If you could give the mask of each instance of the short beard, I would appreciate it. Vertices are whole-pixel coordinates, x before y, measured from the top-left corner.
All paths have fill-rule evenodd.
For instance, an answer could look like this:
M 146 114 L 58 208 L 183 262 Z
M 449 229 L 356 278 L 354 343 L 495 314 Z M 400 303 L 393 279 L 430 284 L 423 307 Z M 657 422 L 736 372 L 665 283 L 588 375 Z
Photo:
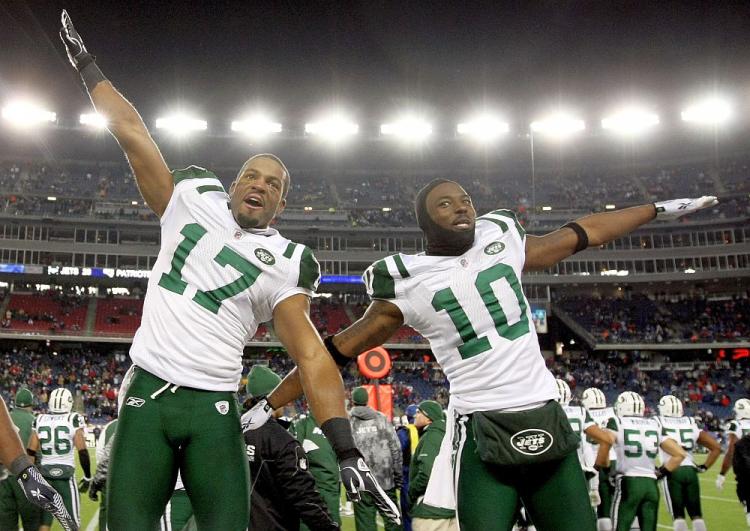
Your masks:
M 260 221 L 254 218 L 250 218 L 240 214 L 237 216 L 236 220 L 239 226 L 244 229 L 253 229 L 258 228 Z

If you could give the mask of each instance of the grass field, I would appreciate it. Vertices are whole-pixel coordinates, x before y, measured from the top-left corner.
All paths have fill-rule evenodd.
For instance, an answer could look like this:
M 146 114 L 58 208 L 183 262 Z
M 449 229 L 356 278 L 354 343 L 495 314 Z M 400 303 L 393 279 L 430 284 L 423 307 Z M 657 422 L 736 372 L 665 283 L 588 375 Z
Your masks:
M 702 500 L 704 519 L 709 530 L 720 531 L 747 529 L 743 508 L 736 498 L 735 489 L 736 484 L 732 472 L 729 473 L 723 491 L 717 491 L 714 482 L 721 464 L 721 458 L 712 469 L 700 476 Z M 98 531 L 98 504 L 90 500 L 86 496 L 82 496 L 82 522 L 81 531 Z M 664 503 L 660 503 L 659 529 L 672 529 L 671 520 L 668 514 Z M 353 517 L 343 516 L 343 530 L 354 531 L 355 527 Z M 56 523 L 52 529 L 60 531 L 61 527 Z M 703 456 L 695 456 L 698 462 L 703 461 Z M 94 460 L 94 452 L 91 450 L 92 464 Z M 79 469 L 78 478 L 82 474 Z

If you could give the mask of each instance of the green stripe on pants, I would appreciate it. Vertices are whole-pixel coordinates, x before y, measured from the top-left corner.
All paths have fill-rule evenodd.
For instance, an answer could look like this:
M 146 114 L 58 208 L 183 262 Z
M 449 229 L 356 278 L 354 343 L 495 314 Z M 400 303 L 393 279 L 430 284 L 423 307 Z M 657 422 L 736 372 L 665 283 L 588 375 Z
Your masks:
M 470 416 L 458 416 L 456 423 L 456 432 L 454 436 L 454 447 L 457 451 L 454 466 L 457 488 L 457 518 L 462 531 L 477 531 L 510 530 L 515 520 L 519 497 L 529 513 L 532 521 L 540 531 L 595 531 L 596 523 L 590 503 L 586 481 L 575 450 L 560 460 L 530 465 L 504 466 L 489 465 L 481 461 L 477 452 Z
M 112 451 L 107 490 L 108 517 L 107 524 L 110 531 L 150 531 L 159 529 L 159 521 L 172 494 L 179 467 L 199 527 L 203 529 L 218 529 L 229 531 L 246 530 L 249 520 L 248 465 L 241 431 L 238 408 L 234 393 L 206 391 L 187 388 L 165 387 L 165 381 L 141 369 L 137 369 L 121 411 Z

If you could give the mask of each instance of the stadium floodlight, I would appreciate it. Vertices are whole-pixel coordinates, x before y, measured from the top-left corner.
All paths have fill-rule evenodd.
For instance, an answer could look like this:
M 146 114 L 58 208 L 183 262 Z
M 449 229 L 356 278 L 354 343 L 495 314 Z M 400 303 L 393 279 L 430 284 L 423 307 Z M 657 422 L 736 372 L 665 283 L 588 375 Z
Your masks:
M 635 136 L 641 134 L 660 123 L 658 115 L 637 107 L 628 107 L 620 110 L 604 118 L 601 122 L 603 129 L 626 136 Z
M 327 141 L 336 143 L 351 138 L 359 133 L 359 125 L 344 115 L 339 113 L 332 113 L 313 122 L 309 122 L 305 124 L 305 133 L 311 135 L 319 137 Z
M 7 104 L 2 110 L 2 118 L 14 126 L 21 128 L 28 128 L 43 123 L 50 122 L 54 123 L 57 118 L 55 113 L 47 110 L 31 102 L 25 101 L 18 101 Z
M 245 135 L 252 138 L 261 138 L 266 137 L 272 134 L 277 134 L 282 132 L 282 124 L 274 121 L 261 114 L 256 114 L 231 122 L 231 130 Z
M 616 209 L 616 205 L 612 204 L 606 204 L 605 207 L 606 210 L 614 210 Z
M 432 134 L 433 130 L 432 125 L 428 122 L 420 118 L 411 115 L 407 115 L 391 123 L 385 123 L 381 125 L 380 130 L 381 134 L 385 136 L 391 136 L 409 142 L 420 142 L 425 140 Z
M 532 133 L 538 133 L 552 138 L 561 139 L 567 138 L 578 132 L 585 130 L 585 124 L 583 120 L 574 117 L 566 113 L 559 112 L 548 116 L 543 119 L 532 122 L 530 126 Z
M 547 212 L 552 210 L 552 207 L 550 206 L 542 206 L 542 211 L 543 211 Z
M 85 113 L 80 115 L 79 120 L 79 124 L 89 126 L 96 129 L 103 129 L 107 127 L 107 119 L 103 116 L 97 113 Z
M 717 126 L 725 123 L 731 119 L 732 115 L 732 108 L 730 102 L 722 98 L 711 96 L 703 99 L 691 105 L 681 112 L 682 121 L 693 123 L 700 125 L 710 125 Z
M 465 122 L 457 124 L 457 134 L 462 135 L 469 136 L 482 143 L 488 143 L 498 139 L 502 135 L 509 131 L 509 124 L 494 116 L 488 115 L 482 115 L 473 118 Z
M 206 130 L 207 128 L 207 121 L 195 118 L 186 114 L 174 114 L 164 117 L 157 118 L 155 125 L 157 129 L 163 129 L 177 136 L 184 136 L 192 132 Z

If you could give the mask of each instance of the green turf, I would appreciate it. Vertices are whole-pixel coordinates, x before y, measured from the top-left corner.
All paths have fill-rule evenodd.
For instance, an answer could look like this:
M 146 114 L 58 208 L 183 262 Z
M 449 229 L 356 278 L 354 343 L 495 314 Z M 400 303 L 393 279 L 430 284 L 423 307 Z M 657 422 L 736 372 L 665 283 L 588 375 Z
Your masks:
M 726 483 L 723 491 L 717 491 L 714 482 L 719 470 L 722 457 L 712 469 L 700 476 L 702 500 L 704 519 L 708 528 L 712 530 L 734 530 L 747 528 L 743 509 L 736 497 L 733 473 L 728 473 Z M 98 529 L 98 521 L 93 521 L 98 509 L 98 503 L 89 500 L 87 496 L 82 496 L 82 522 L 81 531 L 94 531 Z M 665 503 L 660 504 L 659 529 L 672 529 L 671 520 L 666 510 Z M 355 531 L 353 517 L 344 516 L 342 529 L 346 531 Z M 92 466 L 96 466 L 94 452 L 91 450 Z M 60 531 L 61 527 L 56 523 L 51 529 Z M 697 462 L 702 462 L 704 456 L 696 456 Z M 82 474 L 79 468 L 78 477 Z

